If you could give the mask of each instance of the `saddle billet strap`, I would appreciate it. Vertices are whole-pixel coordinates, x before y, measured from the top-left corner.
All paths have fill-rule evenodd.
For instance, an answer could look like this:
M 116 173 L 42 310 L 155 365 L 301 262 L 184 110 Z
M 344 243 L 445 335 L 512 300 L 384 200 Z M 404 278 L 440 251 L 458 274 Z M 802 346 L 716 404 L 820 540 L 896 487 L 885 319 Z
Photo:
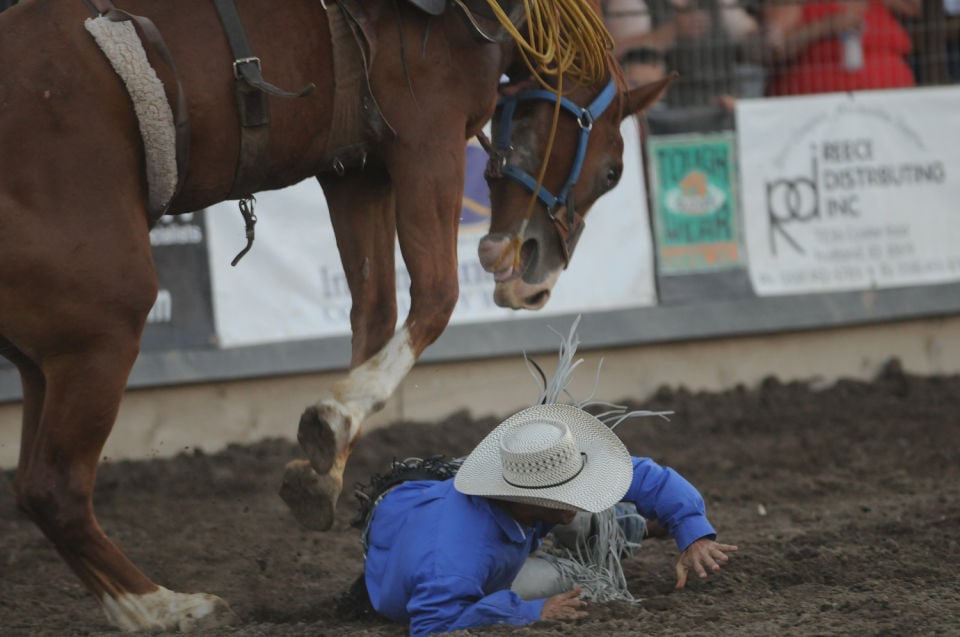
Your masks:
M 396 136 L 396 131 L 386 119 L 375 98 L 368 74 L 378 51 L 378 40 L 376 30 L 366 7 L 361 0 L 338 0 L 325 5 L 331 39 L 335 90 L 330 132 L 323 157 L 338 175 L 342 175 L 348 167 L 356 165 L 363 166 L 366 160 L 369 141 L 382 139 L 387 134 Z
M 367 150 L 363 141 L 363 102 L 367 75 L 366 54 L 354 26 L 350 22 L 339 3 L 332 3 L 326 6 L 330 34 L 335 88 L 330 130 L 324 156 L 336 173 L 342 176 L 347 166 L 355 162 L 363 162 Z
M 363 0 L 336 0 L 336 4 L 342 9 L 346 21 L 354 35 L 362 57 L 365 71 L 368 75 L 378 48 L 378 36 L 367 9 L 364 5 Z
M 311 83 L 296 93 L 285 91 L 265 81 L 262 76 L 260 59 L 253 54 L 242 23 L 233 0 L 213 0 L 234 58 L 232 65 L 236 84 L 238 111 L 241 125 L 240 138 L 240 150 L 233 184 L 227 198 L 246 198 L 258 190 L 266 177 L 270 118 L 267 94 L 282 97 L 302 97 L 310 94 L 316 87 Z
M 177 181 L 170 200 L 167 205 L 175 199 L 182 187 L 189 159 L 189 146 L 190 134 L 189 117 L 184 90 L 173 58 L 159 31 L 152 21 L 145 17 L 131 14 L 114 6 L 110 0 L 83 0 L 94 14 L 103 16 L 114 22 L 131 21 L 138 27 L 143 38 L 153 49 L 172 74 L 176 88 L 176 101 L 174 105 L 175 131 L 175 156 L 177 168 Z M 151 228 L 167 210 L 149 212 L 148 224 Z

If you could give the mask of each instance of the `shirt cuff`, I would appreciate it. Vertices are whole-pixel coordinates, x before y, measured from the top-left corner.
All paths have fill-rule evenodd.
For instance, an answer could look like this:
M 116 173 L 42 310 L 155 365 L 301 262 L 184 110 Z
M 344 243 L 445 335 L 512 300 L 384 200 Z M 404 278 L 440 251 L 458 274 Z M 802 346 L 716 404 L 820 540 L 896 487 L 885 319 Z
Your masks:
M 519 613 L 530 623 L 540 621 L 542 613 L 542 609 L 547 599 L 536 599 L 538 600 L 525 601 L 520 604 Z
M 716 538 L 716 532 L 705 516 L 691 516 L 681 521 L 674 530 L 673 536 L 678 547 L 681 552 L 685 550 L 694 542 L 699 539 L 705 537 Z

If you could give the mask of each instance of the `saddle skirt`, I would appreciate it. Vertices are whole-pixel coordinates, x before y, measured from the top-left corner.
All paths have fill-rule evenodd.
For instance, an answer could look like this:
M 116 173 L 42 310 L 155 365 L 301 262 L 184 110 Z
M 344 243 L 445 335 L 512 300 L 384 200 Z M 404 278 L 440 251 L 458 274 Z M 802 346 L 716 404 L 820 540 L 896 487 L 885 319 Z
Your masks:
M 128 21 L 116 22 L 102 16 L 85 20 L 85 28 L 93 37 L 124 84 L 131 99 L 138 122 L 144 148 L 148 189 L 148 218 L 156 219 L 166 211 L 176 191 L 178 179 L 178 171 L 176 155 L 176 130 L 173 112 L 166 96 L 162 82 L 149 62 L 142 42 L 132 22 Z

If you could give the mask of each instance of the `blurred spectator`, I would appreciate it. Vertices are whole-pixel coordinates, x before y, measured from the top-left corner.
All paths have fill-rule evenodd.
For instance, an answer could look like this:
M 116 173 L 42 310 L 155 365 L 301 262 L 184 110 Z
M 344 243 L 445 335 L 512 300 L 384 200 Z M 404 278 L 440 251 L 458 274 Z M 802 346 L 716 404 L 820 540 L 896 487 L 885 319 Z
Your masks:
M 740 46 L 759 30 L 757 22 L 737 0 L 607 0 L 604 6 L 607 23 L 615 42 L 615 49 L 623 64 L 628 79 L 635 78 L 645 81 L 661 76 L 665 70 L 677 71 L 680 75 L 667 92 L 666 99 L 670 105 L 686 106 L 713 104 L 720 98 L 726 100 L 743 93 L 738 77 Z
M 16 4 L 18 0 L 0 0 L 0 12 Z
M 903 22 L 911 37 L 914 51 L 909 59 L 919 85 L 937 85 L 960 81 L 960 0 L 922 0 L 922 10 L 918 16 L 903 16 Z
M 650 15 L 644 0 L 603 0 L 603 15 L 605 23 L 613 38 L 615 55 L 620 62 L 628 85 L 632 88 L 663 78 L 665 72 L 664 57 L 662 51 L 645 44 L 641 41 L 652 29 Z
M 893 11 L 905 16 L 916 16 L 919 12 L 919 0 L 850 0 L 843 2 L 805 2 L 793 4 L 771 3 L 763 9 L 767 41 L 773 56 L 774 74 L 767 92 L 772 95 L 788 95 L 903 87 L 914 86 L 914 75 L 906 60 L 911 48 L 910 38 Z

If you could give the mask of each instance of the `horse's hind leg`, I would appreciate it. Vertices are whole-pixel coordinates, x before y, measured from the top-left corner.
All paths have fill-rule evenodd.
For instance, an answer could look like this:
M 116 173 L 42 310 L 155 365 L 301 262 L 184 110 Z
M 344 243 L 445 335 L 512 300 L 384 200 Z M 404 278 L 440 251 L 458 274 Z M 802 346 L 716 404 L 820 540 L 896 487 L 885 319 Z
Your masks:
M 388 175 L 374 165 L 361 172 L 321 179 L 330 212 L 344 271 L 351 293 L 352 361 L 350 374 L 332 387 L 328 395 L 304 411 L 298 428 L 298 439 L 309 460 L 288 463 L 280 494 L 299 521 L 310 529 L 325 530 L 332 525 L 347 458 L 360 433 L 360 426 L 365 418 L 382 407 L 400 380 L 383 380 L 383 376 L 403 378 L 413 362 L 409 355 L 392 356 L 389 345 L 396 326 L 395 242 L 394 191 Z
M 156 292 L 156 279 L 151 266 L 146 230 L 141 220 L 136 238 L 119 224 L 100 226 L 97 233 L 86 233 L 70 227 L 62 234 L 46 232 L 47 245 L 6 239 L 0 249 L 0 269 L 9 277 L 0 277 L 0 337 L 9 343 L 8 355 L 20 369 L 24 387 L 24 427 L 15 485 L 18 506 L 36 523 L 82 582 L 96 595 L 112 624 L 127 630 L 185 628 L 197 623 L 218 621 L 226 605 L 213 596 L 173 593 L 154 584 L 104 534 L 93 513 L 92 498 L 99 456 L 115 420 L 129 373 L 138 353 L 140 333 Z M 83 236 L 68 260 L 59 242 L 65 236 Z
M 117 412 L 128 374 L 137 353 L 137 334 L 110 331 L 102 337 L 85 339 L 74 349 L 42 364 L 43 384 L 38 384 L 35 370 L 23 365 L 32 380 L 25 382 L 26 405 L 31 411 L 35 409 L 37 392 L 43 393 L 43 407 L 31 437 L 29 416 L 25 414 L 26 434 L 16 478 L 17 503 L 53 543 L 65 561 L 100 601 L 109 619 L 114 625 L 127 630 L 185 628 L 223 611 L 224 603 L 213 596 L 175 593 L 154 584 L 106 537 L 96 520 L 92 506 L 92 496 L 98 459 Z
M 43 407 L 35 424 L 31 422 L 36 403 L 27 392 L 34 395 L 39 367 L 21 364 L 20 369 L 25 372 L 25 429 L 15 483 L 18 504 L 51 540 L 64 559 L 91 590 L 105 602 L 104 596 L 119 590 L 141 595 L 154 587 L 104 535 L 95 519 L 92 508 L 92 499 L 97 461 L 118 407 L 125 379 L 121 366 L 133 365 L 128 352 L 84 348 L 46 364 L 41 378 L 45 396 Z
M 21 407 L 22 415 L 20 457 L 18 467 L 26 466 L 28 458 L 28 450 L 33 449 L 33 443 L 39 423 L 45 392 L 45 380 L 41 371 L 34 363 L 8 341 L 0 336 L 0 353 L 17 367 L 21 378 L 22 392 L 22 400 Z

